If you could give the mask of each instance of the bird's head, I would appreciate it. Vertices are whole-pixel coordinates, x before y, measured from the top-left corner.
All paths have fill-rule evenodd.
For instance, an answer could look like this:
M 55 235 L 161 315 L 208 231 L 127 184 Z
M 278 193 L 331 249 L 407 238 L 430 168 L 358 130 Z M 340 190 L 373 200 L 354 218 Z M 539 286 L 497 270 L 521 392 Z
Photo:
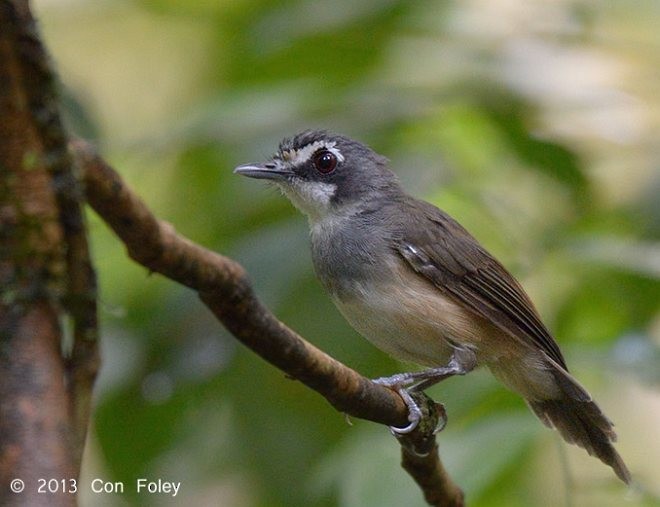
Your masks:
M 344 136 L 323 131 L 304 131 L 291 138 L 287 138 L 282 141 L 276 154 L 269 160 L 262 163 L 241 165 L 234 170 L 235 173 L 258 179 L 266 179 L 277 184 L 294 205 L 309 217 L 311 221 L 317 221 L 333 213 L 337 213 L 349 206 L 367 202 L 398 187 L 398 181 L 395 175 L 386 168 L 387 159 L 376 153 L 365 145 Z

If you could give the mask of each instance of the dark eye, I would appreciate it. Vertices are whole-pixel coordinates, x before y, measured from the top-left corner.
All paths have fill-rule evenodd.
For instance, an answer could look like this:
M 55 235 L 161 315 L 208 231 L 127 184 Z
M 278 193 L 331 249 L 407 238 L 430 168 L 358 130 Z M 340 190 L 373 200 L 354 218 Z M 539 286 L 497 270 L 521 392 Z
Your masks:
M 321 150 L 314 155 L 313 159 L 313 163 L 316 170 L 323 174 L 328 174 L 332 172 L 335 168 L 337 164 L 337 159 L 335 155 L 331 152 L 327 150 Z

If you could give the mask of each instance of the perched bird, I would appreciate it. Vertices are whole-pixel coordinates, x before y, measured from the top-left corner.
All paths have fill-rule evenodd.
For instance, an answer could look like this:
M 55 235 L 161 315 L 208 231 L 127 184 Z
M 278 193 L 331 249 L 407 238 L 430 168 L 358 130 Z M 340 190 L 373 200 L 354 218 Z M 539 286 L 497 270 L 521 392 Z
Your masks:
M 353 139 L 324 131 L 306 131 L 282 141 L 276 154 L 266 162 L 238 166 L 235 173 L 274 182 L 299 210 L 309 217 L 312 258 L 317 275 L 344 317 L 363 336 L 394 357 L 431 368 L 420 372 L 402 373 L 375 381 L 397 389 L 410 408 L 410 426 L 393 430 L 406 433 L 414 428 L 421 414 L 405 387 L 421 390 L 449 376 L 464 374 L 483 364 L 507 387 L 524 397 L 531 410 L 548 426 L 556 428 L 567 442 L 577 444 L 613 468 L 618 477 L 629 484 L 631 475 L 612 444 L 616 437 L 613 426 L 588 393 L 569 373 L 562 353 L 525 292 L 516 279 L 459 224 L 439 208 L 406 194 L 385 158 Z

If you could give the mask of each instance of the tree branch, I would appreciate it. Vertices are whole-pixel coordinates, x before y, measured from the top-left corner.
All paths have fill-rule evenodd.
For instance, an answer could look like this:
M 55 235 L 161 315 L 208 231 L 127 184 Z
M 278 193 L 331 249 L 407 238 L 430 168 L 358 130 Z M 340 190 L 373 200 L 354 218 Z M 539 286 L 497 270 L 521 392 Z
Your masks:
M 300 381 L 323 396 L 338 410 L 353 416 L 392 426 L 405 426 L 408 422 L 408 409 L 398 394 L 391 390 L 375 384 L 312 345 L 275 318 L 255 295 L 242 267 L 233 260 L 203 248 L 176 233 L 171 225 L 157 220 L 142 201 L 126 186 L 118 174 L 102 160 L 85 141 L 74 141 L 71 146 L 83 170 L 88 202 L 125 244 L 130 257 L 153 272 L 157 272 L 198 292 L 200 298 L 235 337 L 248 347 L 289 376 Z M 417 399 L 427 416 L 414 432 L 399 439 L 402 445 L 403 466 L 420 486 L 429 504 L 439 506 L 463 506 L 463 493 L 451 480 L 439 460 L 434 432 L 437 421 L 436 404 L 424 395 Z

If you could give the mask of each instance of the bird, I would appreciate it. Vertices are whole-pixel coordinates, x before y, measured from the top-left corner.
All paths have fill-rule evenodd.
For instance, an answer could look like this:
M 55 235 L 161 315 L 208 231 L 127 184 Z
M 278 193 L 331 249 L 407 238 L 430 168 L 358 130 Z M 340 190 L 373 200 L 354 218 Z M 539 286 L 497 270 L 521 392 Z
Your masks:
M 272 182 L 309 220 L 312 261 L 317 276 L 342 315 L 354 329 L 379 348 L 399 360 L 413 362 L 427 369 L 379 378 L 374 381 L 398 391 L 408 406 L 410 425 L 392 430 L 401 434 L 414 430 L 422 415 L 408 390 L 423 390 L 448 377 L 465 374 L 483 365 L 505 386 L 522 396 L 533 412 L 548 427 L 555 428 L 568 443 L 576 444 L 611 467 L 619 478 L 629 485 L 632 475 L 614 447 L 615 428 L 583 386 L 570 374 L 561 350 L 518 280 L 465 229 L 438 207 L 406 193 L 386 158 L 359 141 L 325 130 L 307 130 L 282 140 L 275 154 L 264 162 L 240 165 L 233 170 L 236 174 Z

